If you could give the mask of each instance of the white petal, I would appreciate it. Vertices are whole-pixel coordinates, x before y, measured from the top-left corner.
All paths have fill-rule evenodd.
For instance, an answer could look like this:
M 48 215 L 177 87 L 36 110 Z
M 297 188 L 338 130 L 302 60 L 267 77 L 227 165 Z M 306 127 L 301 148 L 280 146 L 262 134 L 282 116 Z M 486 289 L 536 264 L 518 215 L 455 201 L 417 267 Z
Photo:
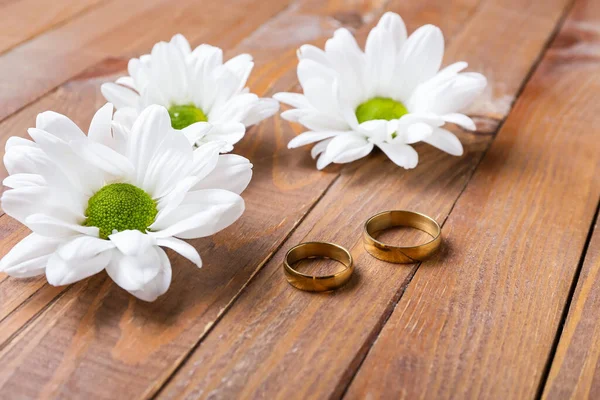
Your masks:
M 392 82 L 396 87 L 398 96 L 401 100 L 406 101 L 414 89 L 421 83 L 434 76 L 440 67 L 444 51 L 444 40 L 443 35 L 440 29 L 432 25 L 426 25 L 417 29 L 406 41 L 398 58 L 398 69 L 394 75 L 400 78 Z
M 122 288 L 129 291 L 141 290 L 152 281 L 159 273 L 162 267 L 162 262 L 160 254 L 158 250 L 163 251 L 156 246 L 150 246 L 145 251 L 134 256 L 128 256 L 117 250 L 113 251 L 113 256 L 110 263 L 106 267 L 106 271 L 113 281 Z
M 111 127 L 113 110 L 113 106 L 111 103 L 107 103 L 97 111 L 92 119 L 88 133 L 88 138 L 92 141 L 107 146 L 111 146 L 112 138 Z
M 161 238 L 157 239 L 157 245 L 169 248 L 173 250 L 181 255 L 186 258 L 193 263 L 199 268 L 203 267 L 202 266 L 202 261 L 200 256 L 196 249 L 191 245 L 184 241 L 176 238 L 170 237 L 165 238 Z
M 373 147 L 363 135 L 348 133 L 344 135 L 337 136 L 330 142 L 325 151 L 318 160 L 317 165 L 318 170 L 322 164 L 328 165 L 331 162 L 337 162 L 342 163 L 351 161 L 365 156 L 369 154 Z
M 191 52 L 191 48 L 189 43 L 185 37 L 181 34 L 177 34 L 172 37 L 170 43 L 174 45 L 184 54 L 192 53 Z
M 87 162 L 116 178 L 133 179 L 135 172 L 134 167 L 126 157 L 106 145 L 87 140 L 71 141 L 71 145 L 81 157 L 85 158 Z
M 209 189 L 223 189 L 240 195 L 247 187 L 252 177 L 252 165 L 249 160 L 241 156 L 232 154 L 220 155 L 216 165 L 210 173 L 194 186 L 194 190 Z
M 212 125 L 207 122 L 197 122 L 182 129 L 181 131 L 185 136 L 190 144 L 190 145 L 194 145 L 198 142 L 212 129 Z
M 67 222 L 74 223 L 84 220 L 84 209 L 77 203 L 84 199 L 79 198 L 75 199 L 71 198 L 71 193 L 65 193 L 59 188 L 49 186 L 45 183 L 38 185 L 27 184 L 14 189 L 5 191 L 2 196 L 2 206 L 5 212 L 22 223 L 31 215 L 41 213 L 54 216 Z M 12 175 L 18 178 L 26 174 Z M 37 178 L 42 178 L 38 174 Z M 13 179 L 7 179 L 9 182 Z
M 371 120 L 363 122 L 359 126 L 359 132 L 371 139 L 371 141 L 376 142 L 382 141 L 387 138 L 388 132 L 389 121 L 383 120 Z
M 134 79 L 132 77 L 128 76 L 122 76 L 124 77 L 120 77 L 114 82 L 118 84 L 126 87 L 133 90 L 137 90 Z
M 364 55 L 360 49 L 351 33 L 346 28 L 339 28 L 334 32 L 334 36 L 326 42 L 325 49 L 329 63 L 339 77 L 339 81 L 344 83 L 336 92 L 340 92 L 340 98 L 348 98 L 351 103 L 355 104 L 361 100 L 365 95 L 364 82 L 366 63 Z M 394 57 L 392 53 L 391 58 L 392 62 Z M 393 69 L 393 64 L 389 69 Z M 335 79 L 331 83 L 335 83 Z
M 189 192 L 178 208 L 172 212 L 162 225 L 158 226 L 152 225 L 151 229 L 156 231 L 149 233 L 158 238 L 174 236 L 184 239 L 189 239 L 209 236 L 227 227 L 237 220 L 243 213 L 245 207 L 243 199 L 237 194 L 222 189 L 208 189 Z
M 113 121 L 125 127 L 130 130 L 135 122 L 139 114 L 136 108 L 130 107 L 124 107 L 114 112 Z
M 428 124 L 421 122 L 417 122 L 419 123 L 412 124 L 408 126 L 405 133 L 403 137 L 403 142 L 406 144 L 411 144 L 419 142 L 424 140 L 432 134 L 435 128 Z
M 333 161 L 330 157 L 326 157 L 324 153 L 324 151 L 317 160 L 317 165 L 316 165 L 318 170 L 322 170 L 323 169 L 333 162 Z
M 67 285 L 96 274 L 104 269 L 110 261 L 112 256 L 112 244 L 104 240 L 83 235 L 76 237 L 60 246 L 54 254 L 49 258 L 46 269 L 46 276 L 49 283 L 54 286 L 58 286 Z
M 279 104 L 276 100 L 272 99 L 264 98 L 260 98 L 252 107 L 248 112 L 246 116 L 243 121 L 246 127 L 259 123 L 259 122 L 276 114 L 279 109 Z
M 148 235 L 137 230 L 126 230 L 120 232 L 114 233 L 108 236 L 110 242 L 122 253 L 127 256 L 136 256 L 148 251 L 148 249 L 156 244 L 155 239 Z
M 272 96 L 280 102 L 291 106 L 297 108 L 311 108 L 310 104 L 304 95 L 299 93 L 281 92 L 282 93 L 277 93 Z
M 254 64 L 252 60 L 252 56 L 248 54 L 240 54 L 226 62 L 224 65 L 227 68 L 237 76 L 238 82 L 238 86 L 235 92 L 238 92 L 242 90 L 246 84 L 248 78 L 253 68 Z
M 385 93 L 387 88 L 389 87 L 395 71 L 397 52 L 395 39 L 387 29 L 383 26 L 378 25 L 370 31 L 366 43 L 365 52 L 367 63 L 367 75 L 371 83 L 367 96 L 371 97 L 381 93 Z
M 348 149 L 342 152 L 336 156 L 333 160 L 333 162 L 338 163 L 348 163 L 357 160 L 366 156 L 372 151 L 374 146 L 373 143 L 366 143 L 363 145 Z
M 317 132 L 305 132 L 293 138 L 288 144 L 288 148 L 291 149 L 299 147 L 333 137 L 344 134 L 346 134 L 349 132 L 331 131 L 321 131 Z
M 67 117 L 61 114 L 51 111 L 46 111 L 37 115 L 35 128 L 43 130 L 53 135 L 62 140 L 67 141 L 85 138 L 85 134 L 79 129 L 76 124 Z
M 11 148 L 17 146 L 24 146 L 28 147 L 37 148 L 38 147 L 36 143 L 30 140 L 20 137 L 16 136 L 12 136 L 8 138 L 8 139 L 5 146 L 5 150 L 7 151 Z
M 179 134 L 171 126 L 170 118 L 166 109 L 161 106 L 154 105 L 145 109 L 135 123 L 131 132 L 127 153 L 129 159 L 133 164 L 136 171 L 135 184 L 146 191 L 154 198 L 160 198 L 169 192 L 177 183 L 180 177 L 180 171 L 187 171 L 192 162 L 193 156 L 192 149 L 184 135 Z
M 3 159 L 6 170 L 9 174 L 26 173 L 44 175 L 44 172 L 50 172 L 56 168 L 45 152 L 36 145 L 36 147 L 24 146 L 12 146 L 8 148 Z
M 324 66 L 310 59 L 302 59 L 299 63 L 297 69 L 298 78 L 302 86 L 305 96 L 312 106 L 321 112 L 333 116 L 339 115 L 339 111 L 336 106 L 337 101 L 334 95 L 333 85 L 338 76 L 333 69 Z
M 329 116 L 325 114 L 319 113 L 310 113 L 306 115 L 299 118 L 298 122 L 305 126 L 308 129 L 313 131 L 334 130 L 341 131 L 348 130 L 352 126 L 355 121 L 346 121 L 339 118 Z
M 163 224 L 164 220 L 169 217 L 170 213 L 178 207 L 192 187 L 199 181 L 195 176 L 188 176 L 187 178 L 181 179 L 170 193 L 159 200 L 157 207 L 159 211 L 153 224 L 157 226 Z
M 314 146 L 311 150 L 311 157 L 314 159 L 325 150 L 328 145 L 331 141 L 333 139 L 328 139 L 321 141 Z
M 38 174 L 24 173 L 18 173 L 9 176 L 2 182 L 4 186 L 11 188 L 33 187 L 46 186 L 47 183 L 43 176 Z
M 488 82 L 482 74 L 466 72 L 451 76 L 445 79 L 439 79 L 435 78 L 420 85 L 415 91 L 409 102 L 409 108 L 413 112 L 428 112 L 443 115 L 459 112 L 467 108 L 483 91 Z
M 51 161 L 51 163 L 63 173 L 71 184 L 83 192 L 91 195 L 96 189 L 104 184 L 105 180 L 105 173 L 91 164 L 81 157 L 73 148 L 71 144 L 78 139 L 67 142 L 59 137 L 41 129 L 33 128 L 29 128 L 28 132 Z M 80 140 L 88 140 L 85 136 Z M 43 171 L 36 172 L 44 175 Z
M 461 156 L 463 153 L 463 147 L 460 141 L 454 134 L 447 130 L 442 128 L 436 128 L 432 134 L 432 135 L 423 140 L 425 142 L 443 151 L 455 156 Z
M 287 121 L 299 123 L 300 118 L 304 117 L 311 114 L 315 113 L 316 111 L 312 109 L 312 106 L 311 109 L 291 109 L 284 111 L 280 114 L 281 118 Z
M 110 241 L 85 235 L 79 235 L 61 245 L 56 252 L 63 260 L 68 261 L 84 260 L 95 256 L 101 253 L 114 248 L 114 244 Z
M 218 89 L 210 111 L 204 110 L 210 115 L 213 109 L 217 109 L 226 103 L 235 95 L 239 92 L 240 84 L 240 78 L 237 76 L 226 67 L 221 67 L 216 70 L 214 77 Z
M 418 154 L 411 146 L 401 143 L 397 144 L 379 143 L 376 145 L 397 165 L 402 167 L 406 169 L 411 169 L 415 167 L 418 163 Z
M 147 90 L 152 87 L 160 92 L 162 96 L 161 102 L 156 102 L 156 104 L 182 103 L 187 97 L 188 82 L 186 64 L 184 54 L 175 47 L 165 42 L 159 42 L 154 45 L 151 52 L 151 61 L 150 65 L 151 77 L 151 84 L 145 89 Z
M 17 278 L 23 278 L 40 275 L 44 273 L 48 259 L 51 256 L 62 241 L 61 239 L 49 238 L 32 233 L 23 239 L 18 243 L 4 256 L 0 262 L 0 271 Z
M 215 105 L 209 114 L 208 117 L 209 122 L 214 125 L 222 124 L 230 122 L 243 122 L 247 118 L 248 114 L 259 101 L 259 99 L 257 95 L 250 93 L 243 93 L 234 96 L 224 102 L 219 106 Z
M 221 124 L 217 124 L 212 126 L 211 130 L 206 134 L 202 140 L 203 142 L 220 141 L 227 143 L 228 147 L 224 147 L 224 149 L 231 149 L 231 146 L 236 143 L 244 137 L 246 129 L 243 123 L 223 123 Z
M 463 114 L 455 113 L 450 113 L 452 114 L 447 114 L 443 116 L 444 120 L 447 122 L 453 123 L 467 130 L 474 131 L 476 130 L 476 126 L 473 120 L 467 116 Z
M 192 101 L 206 113 L 210 113 L 218 92 L 218 84 L 215 77 L 215 72 L 222 64 L 222 50 L 216 47 L 203 44 L 196 48 L 192 53 L 192 55 L 196 61 L 193 72 L 194 80 L 192 80 L 190 89 L 193 97 Z
M 166 292 L 170 285 L 172 277 L 172 271 L 170 262 L 165 252 L 161 249 L 157 247 L 156 250 L 160 265 L 159 271 L 155 277 L 141 288 L 137 290 L 130 290 L 130 293 L 141 300 L 149 302 L 155 301 L 158 297 Z
M 118 109 L 128 107 L 137 108 L 140 100 L 139 94 L 132 90 L 123 86 L 111 82 L 102 84 L 101 91 L 103 95 L 106 100 L 114 105 L 114 107 Z
M 396 52 L 400 51 L 407 37 L 407 32 L 405 24 L 401 17 L 397 14 L 392 12 L 386 12 L 381 18 L 377 26 L 382 28 L 386 30 L 392 39 L 394 43 L 394 47 Z
M 99 229 L 96 227 L 88 227 L 64 221 L 54 217 L 42 214 L 34 214 L 27 217 L 24 224 L 33 231 L 43 236 L 54 237 L 64 237 L 75 236 L 80 234 L 84 234 L 90 236 L 99 237 Z
M 325 66 L 329 66 L 329 61 L 324 51 L 313 45 L 305 44 L 300 47 L 297 52 L 297 55 L 300 60 L 305 59 L 309 59 L 321 64 Z

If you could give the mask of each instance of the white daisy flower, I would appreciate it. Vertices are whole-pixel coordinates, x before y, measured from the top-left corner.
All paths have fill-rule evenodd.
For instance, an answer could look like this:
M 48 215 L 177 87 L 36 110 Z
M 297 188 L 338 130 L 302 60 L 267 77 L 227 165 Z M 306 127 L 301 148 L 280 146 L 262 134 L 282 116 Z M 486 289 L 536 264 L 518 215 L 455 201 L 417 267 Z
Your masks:
M 454 63 L 439 72 L 444 50 L 444 40 L 440 29 L 431 25 L 422 26 L 407 38 L 406 28 L 400 16 L 394 13 L 386 13 L 369 34 L 364 52 L 360 49 L 351 33 L 341 27 L 326 43 L 324 51 L 312 45 L 303 45 L 298 52 L 299 61 L 297 72 L 304 93 L 277 93 L 274 98 L 295 108 L 281 113 L 283 119 L 301 124 L 309 130 L 294 138 L 289 144 L 289 149 L 317 142 L 312 151 L 313 159 L 318 156 L 317 167 L 321 169 L 332 163 L 347 163 L 368 155 L 376 145 L 396 164 L 405 168 L 414 168 L 418 162 L 418 153 L 409 145 L 421 140 L 453 155 L 462 155 L 463 149 L 458 137 L 442 127 L 447 121 L 473 131 L 476 125 L 468 116 L 460 114 L 486 87 L 486 77 L 477 73 L 458 73 L 468 65 L 463 62 Z
M 181 34 L 173 36 L 170 42 L 160 42 L 154 45 L 151 53 L 129 61 L 128 68 L 129 76 L 119 78 L 115 83 L 104 83 L 101 88 L 104 97 L 116 107 L 115 120 L 130 127 L 138 114 L 149 105 L 160 104 L 169 110 L 173 129 L 181 130 L 192 144 L 197 145 L 211 141 L 225 141 L 227 145 L 222 152 L 231 151 L 233 147 L 244 135 L 247 127 L 275 114 L 279 108 L 278 102 L 272 99 L 261 98 L 250 92 L 245 86 L 254 65 L 251 55 L 241 54 L 223 63 L 223 54 L 220 48 L 202 44 L 192 51 L 188 42 Z
M 15 137 L 9 139 L 6 146 L 5 165 L 10 175 L 3 182 L 9 189 L 2 196 L 2 206 L 5 212 L 25 225 L 33 232 L 14 247 L 0 262 L 0 271 L 15 277 L 27 277 L 44 274 L 51 285 L 67 285 L 95 274 L 105 269 L 110 277 L 121 287 L 142 300 L 153 301 L 168 290 L 171 279 L 171 265 L 163 247 L 171 248 L 200 267 L 201 259 L 195 248 L 182 240 L 209 236 L 229 226 L 241 216 L 245 206 L 240 194 L 250 182 L 252 165 L 243 156 L 219 154 L 221 143 L 215 142 L 192 149 L 185 137 L 173 131 L 168 111 L 163 106 L 152 106 L 143 111 L 130 132 L 118 124 L 111 124 L 113 106 L 107 103 L 93 118 L 87 137 L 68 117 L 52 112 L 39 113 L 35 127 L 27 130 L 34 141 Z

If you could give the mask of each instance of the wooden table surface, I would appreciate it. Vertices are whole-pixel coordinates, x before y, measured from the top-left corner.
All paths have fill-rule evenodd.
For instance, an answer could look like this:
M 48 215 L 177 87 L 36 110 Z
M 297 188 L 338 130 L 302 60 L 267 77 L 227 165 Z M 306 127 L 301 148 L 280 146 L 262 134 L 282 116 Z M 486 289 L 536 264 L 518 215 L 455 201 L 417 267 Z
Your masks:
M 0 0 L 0 147 L 11 136 L 26 136 L 38 113 L 49 109 L 66 114 L 84 128 L 104 101 L 98 86 L 125 73 L 127 59 L 149 51 L 153 43 L 182 32 L 194 46 L 204 42 L 223 47 L 227 57 L 246 52 L 253 54 L 256 65 L 248 86 L 261 96 L 298 89 L 295 50 L 306 42 L 321 46 L 337 27 L 349 27 L 362 45 L 369 30 L 386 10 L 401 13 L 410 31 L 428 22 L 440 26 L 446 37 L 445 65 L 462 59 L 489 78 L 489 88 L 467 113 L 477 121 L 477 132 L 455 131 L 465 145 L 465 155 L 456 158 L 426 145 L 416 145 L 421 161 L 415 170 L 403 171 L 379 152 L 357 162 L 317 171 L 308 149 L 288 150 L 285 144 L 302 130 L 276 116 L 250 129 L 236 150 L 254 163 L 254 177 L 244 196 L 248 210 L 236 224 L 212 237 L 192 241 L 205 261 L 201 271 L 171 251 L 173 281 L 169 292 L 153 303 L 140 302 L 112 283 L 105 273 L 67 287 L 51 287 L 44 277 L 18 280 L 0 274 L 0 399 L 50 398 L 129 399 L 137 398 L 288 399 L 534 399 L 600 398 L 600 229 L 596 224 L 600 194 L 600 5 L 600 0 L 177 0 Z M 368 256 L 361 242 L 362 225 L 368 216 L 387 209 L 410 209 L 429 214 L 443 224 L 443 250 L 422 265 L 391 265 Z M 288 248 L 304 240 L 329 240 L 351 249 L 358 268 L 348 286 L 329 294 L 313 294 L 296 290 L 285 281 L 280 263 Z M 28 233 L 7 215 L 0 216 L 0 256 Z M 419 240 L 412 232 L 388 232 L 392 240 Z M 315 272 L 333 268 L 325 261 L 305 266 Z

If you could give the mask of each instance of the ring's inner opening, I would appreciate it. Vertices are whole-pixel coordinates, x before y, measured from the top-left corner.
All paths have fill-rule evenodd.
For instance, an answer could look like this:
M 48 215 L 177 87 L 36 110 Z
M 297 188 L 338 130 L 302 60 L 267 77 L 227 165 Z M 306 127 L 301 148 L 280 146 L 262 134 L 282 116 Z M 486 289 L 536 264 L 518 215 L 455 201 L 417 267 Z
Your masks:
M 409 247 L 418 246 L 430 242 L 433 237 L 429 234 L 419 229 L 406 226 L 393 226 L 373 233 L 371 236 L 380 242 L 394 246 Z
M 315 276 L 324 276 L 336 274 L 346 269 L 345 265 L 336 260 L 324 257 L 310 257 L 312 258 L 302 259 L 292 264 L 291 267 L 298 272 L 308 275 Z
M 348 254 L 340 248 L 329 244 L 319 243 L 307 243 L 290 252 L 287 260 L 291 268 L 300 273 L 305 275 L 322 277 L 337 274 L 350 266 L 350 258 Z

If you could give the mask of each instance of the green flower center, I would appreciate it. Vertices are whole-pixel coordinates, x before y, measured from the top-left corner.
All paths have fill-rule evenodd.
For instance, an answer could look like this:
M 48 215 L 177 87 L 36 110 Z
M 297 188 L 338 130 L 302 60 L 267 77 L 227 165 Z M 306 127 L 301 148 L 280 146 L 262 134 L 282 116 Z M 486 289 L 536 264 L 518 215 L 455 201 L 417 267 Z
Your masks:
M 174 105 L 169 107 L 168 111 L 171 119 L 173 129 L 182 129 L 194 123 L 199 122 L 204 122 L 208 121 L 207 117 L 202 110 L 196 107 L 192 104 L 186 105 Z
M 100 238 L 107 239 L 113 232 L 113 230 L 121 231 L 128 230 L 138 230 L 145 233 L 148 227 L 153 223 L 158 212 L 155 201 L 143 190 L 133 185 L 125 183 L 114 183 L 105 186 L 97 192 L 89 199 L 87 208 L 85 212 L 86 220 L 83 225 L 98 227 L 100 231 Z
M 398 119 L 409 112 L 403 103 L 394 100 L 390 98 L 375 97 L 361 104 L 356 108 L 355 113 L 359 123 L 372 120 L 389 120 Z

